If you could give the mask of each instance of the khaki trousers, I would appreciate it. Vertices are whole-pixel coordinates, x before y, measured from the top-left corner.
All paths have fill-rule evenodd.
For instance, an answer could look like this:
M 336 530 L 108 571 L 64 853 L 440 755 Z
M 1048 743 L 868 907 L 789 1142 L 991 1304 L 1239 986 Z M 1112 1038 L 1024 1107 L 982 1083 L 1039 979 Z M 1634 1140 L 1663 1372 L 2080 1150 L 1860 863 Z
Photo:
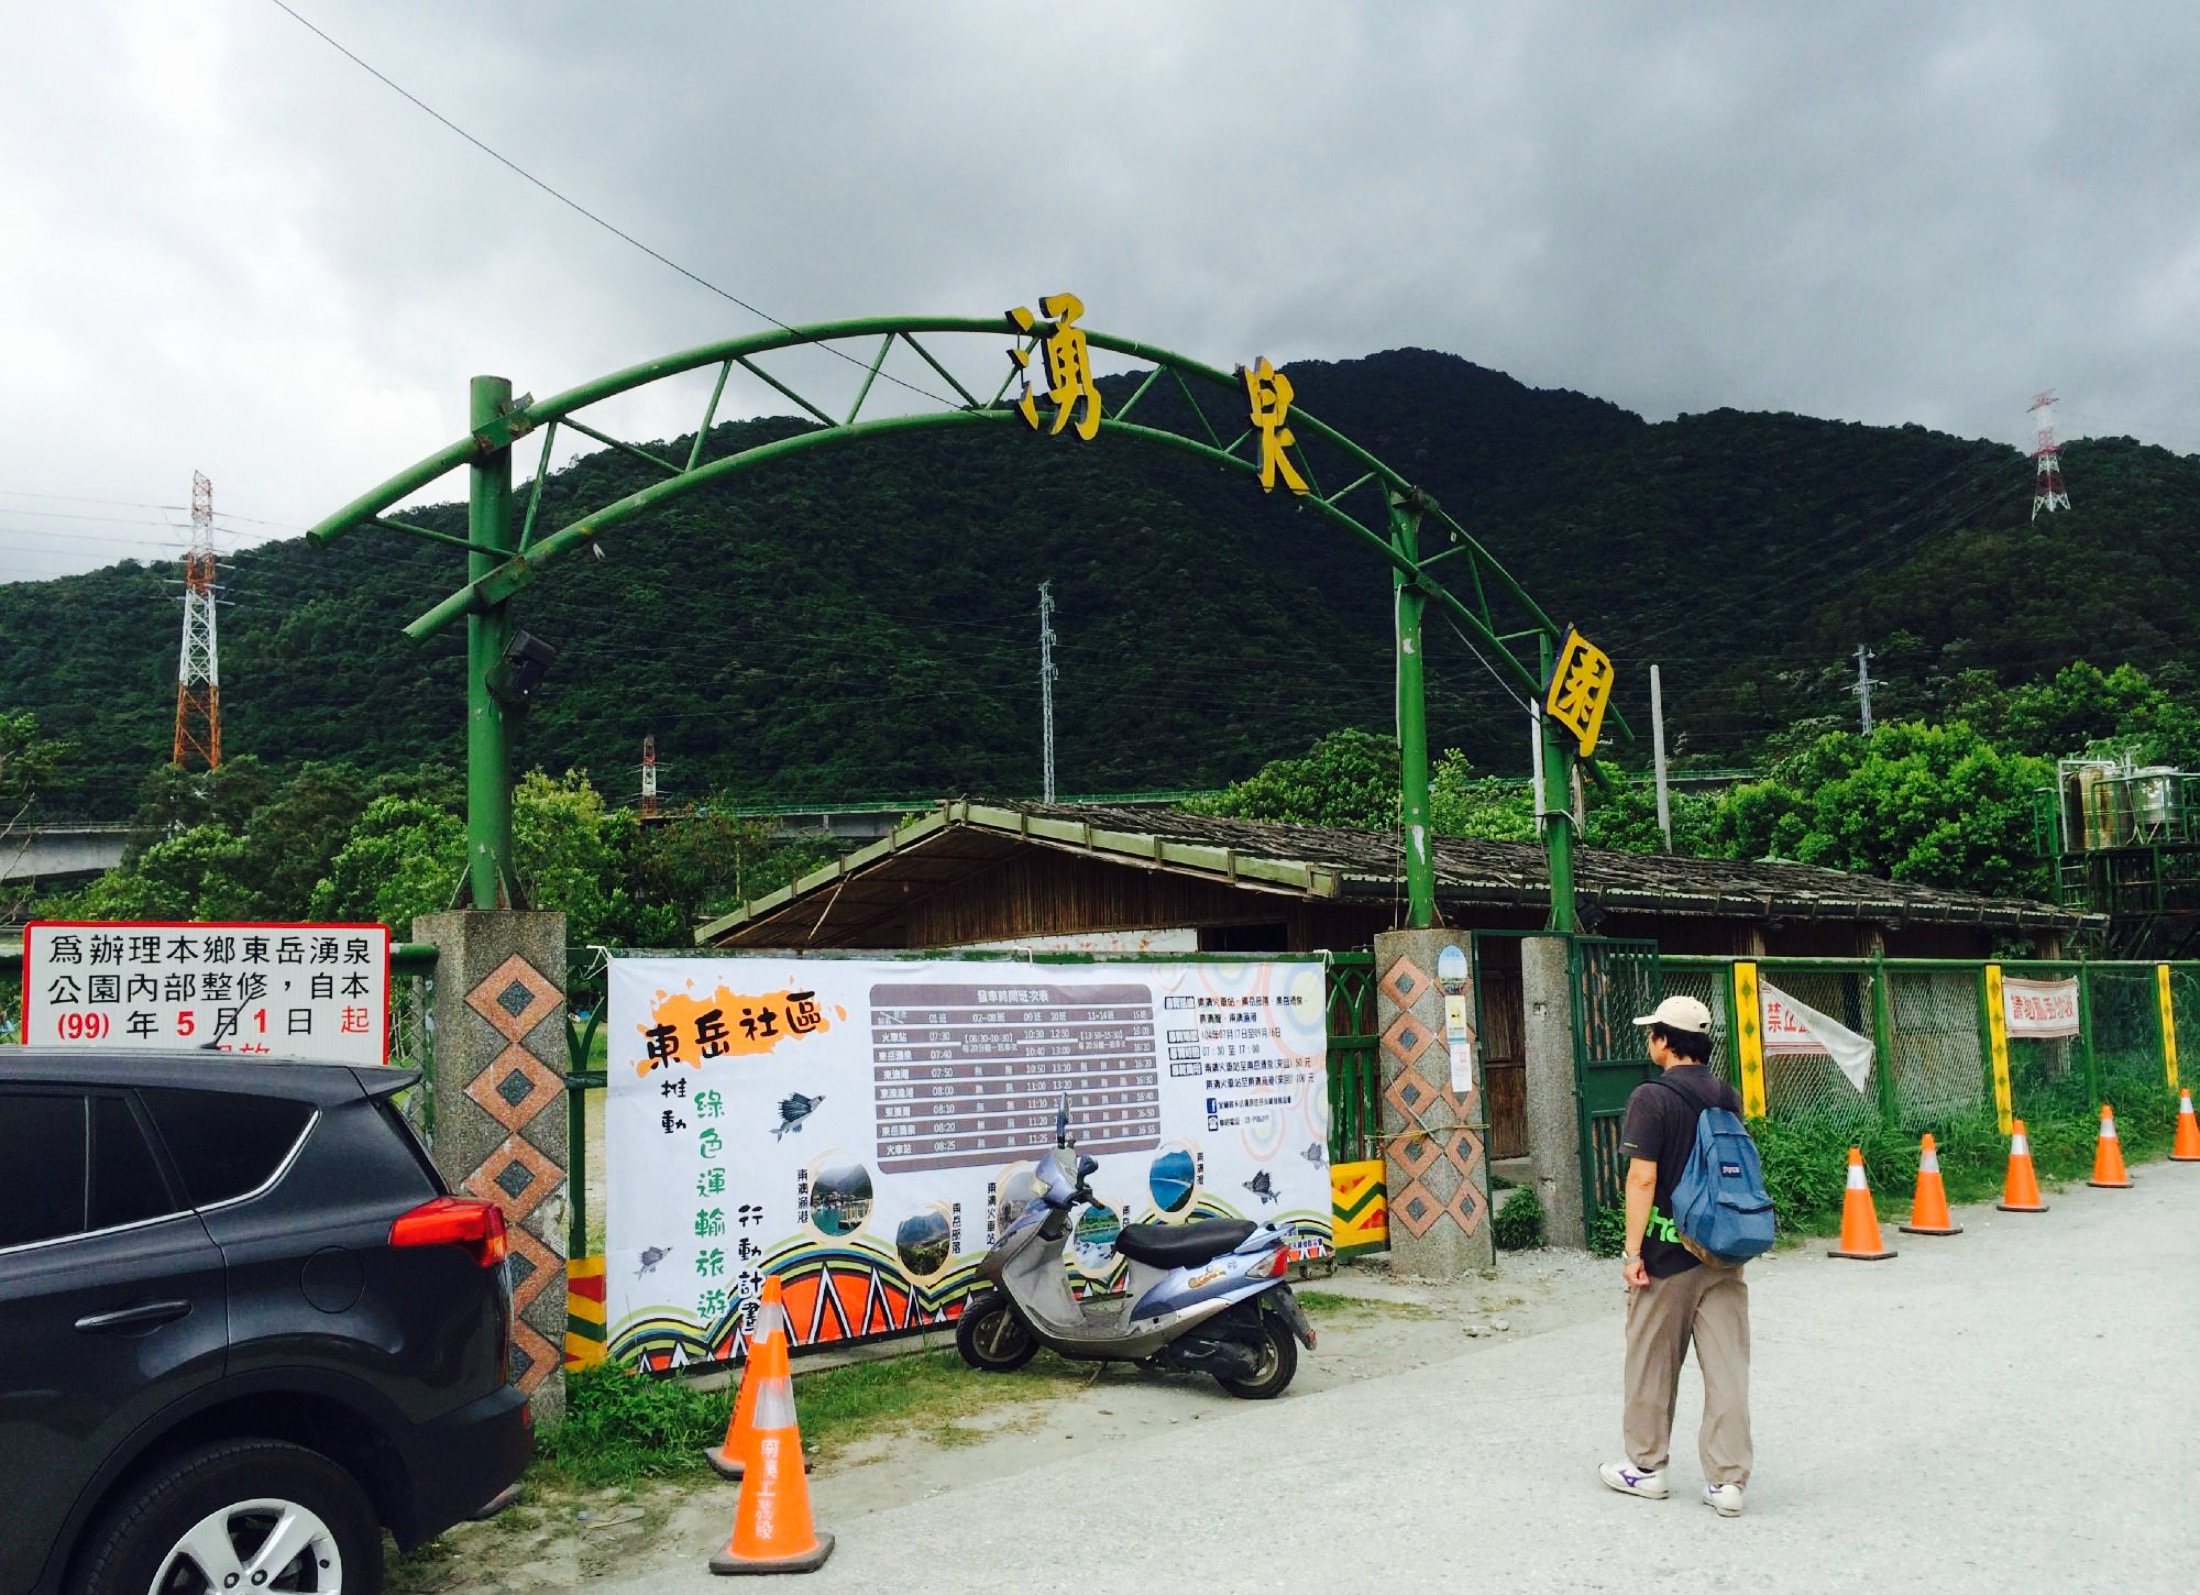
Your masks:
M 1624 1439 L 1630 1462 L 1639 1470 L 1660 1472 L 1667 1462 L 1681 1366 L 1693 1340 L 1704 1387 L 1704 1409 L 1699 1431 L 1699 1455 L 1705 1481 L 1712 1484 L 1746 1484 L 1754 1464 L 1748 1405 L 1749 1343 L 1748 1293 L 1742 1270 L 1698 1266 L 1629 1291 L 1626 1324 Z

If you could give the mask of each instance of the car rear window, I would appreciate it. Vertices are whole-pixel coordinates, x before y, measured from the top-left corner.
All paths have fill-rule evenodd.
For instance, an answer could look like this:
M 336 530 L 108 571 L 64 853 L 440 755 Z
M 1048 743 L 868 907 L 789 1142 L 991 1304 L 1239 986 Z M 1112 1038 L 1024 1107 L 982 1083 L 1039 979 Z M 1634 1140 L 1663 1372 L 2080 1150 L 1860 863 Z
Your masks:
M 0 1248 L 26 1245 L 79 1233 L 84 1228 L 87 1163 L 86 1104 L 82 1094 L 41 1094 L 0 1092 Z
M 202 1207 L 241 1196 L 265 1184 L 292 1150 L 314 1113 L 311 1104 L 289 1099 L 164 1087 L 138 1090 L 185 1185 L 185 1193 L 192 1205 Z

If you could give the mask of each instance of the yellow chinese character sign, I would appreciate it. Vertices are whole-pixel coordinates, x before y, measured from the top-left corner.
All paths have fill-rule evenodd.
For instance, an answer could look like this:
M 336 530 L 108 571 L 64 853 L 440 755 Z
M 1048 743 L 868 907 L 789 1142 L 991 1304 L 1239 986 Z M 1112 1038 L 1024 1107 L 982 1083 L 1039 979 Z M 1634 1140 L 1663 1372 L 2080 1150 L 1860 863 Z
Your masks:
M 1612 662 L 1608 655 L 1570 628 L 1560 649 L 1545 697 L 1545 710 L 1574 734 L 1583 757 L 1591 755 L 1595 748 L 1615 677 Z
M 1048 384 L 1047 395 L 1056 408 L 1050 435 L 1058 435 L 1076 414 L 1075 431 L 1082 440 L 1091 441 L 1099 430 L 1102 400 L 1093 379 L 1087 335 L 1075 323 L 1085 309 L 1074 294 L 1062 293 L 1041 298 L 1040 314 L 1052 321 L 1052 330 L 1041 340 Z M 1030 350 L 1012 346 L 1008 354 L 1023 382 L 1016 408 L 1032 429 L 1039 430 L 1040 418 L 1029 375 Z M 1011 327 L 1028 335 L 1037 323 L 1029 308 L 1018 307 L 1006 313 Z
M 1264 356 L 1252 367 L 1238 368 L 1248 393 L 1250 425 L 1260 433 L 1260 481 L 1264 491 L 1273 491 L 1279 473 L 1290 493 L 1305 495 L 1310 488 L 1293 465 L 1286 452 L 1296 439 L 1286 423 L 1294 390 L 1289 378 L 1277 371 Z

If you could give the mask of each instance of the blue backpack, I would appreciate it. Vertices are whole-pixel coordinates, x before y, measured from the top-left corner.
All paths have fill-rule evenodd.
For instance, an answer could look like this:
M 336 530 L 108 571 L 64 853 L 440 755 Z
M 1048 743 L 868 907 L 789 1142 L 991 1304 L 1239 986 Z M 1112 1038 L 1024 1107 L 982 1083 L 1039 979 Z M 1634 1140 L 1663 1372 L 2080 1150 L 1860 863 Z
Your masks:
M 1698 1109 L 1694 1147 L 1674 1189 L 1674 1223 L 1691 1252 L 1706 1261 L 1735 1267 L 1771 1249 L 1775 1236 L 1775 1207 L 1765 1187 L 1758 1151 L 1742 1119 L 1725 1107 L 1704 1103 L 1671 1081 L 1659 1078 L 1659 1082 Z

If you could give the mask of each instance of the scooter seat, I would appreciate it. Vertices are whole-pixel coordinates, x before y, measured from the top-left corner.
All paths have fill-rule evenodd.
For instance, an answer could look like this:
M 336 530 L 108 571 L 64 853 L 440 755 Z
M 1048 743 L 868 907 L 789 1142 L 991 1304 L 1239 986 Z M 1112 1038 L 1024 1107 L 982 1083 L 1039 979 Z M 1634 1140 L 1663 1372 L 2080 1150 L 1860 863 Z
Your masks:
M 1124 1226 L 1118 1236 L 1114 1250 L 1126 1258 L 1163 1268 L 1177 1268 L 1198 1264 L 1234 1250 L 1255 1232 L 1255 1223 L 1241 1220 L 1211 1220 L 1179 1225 L 1155 1223 Z

